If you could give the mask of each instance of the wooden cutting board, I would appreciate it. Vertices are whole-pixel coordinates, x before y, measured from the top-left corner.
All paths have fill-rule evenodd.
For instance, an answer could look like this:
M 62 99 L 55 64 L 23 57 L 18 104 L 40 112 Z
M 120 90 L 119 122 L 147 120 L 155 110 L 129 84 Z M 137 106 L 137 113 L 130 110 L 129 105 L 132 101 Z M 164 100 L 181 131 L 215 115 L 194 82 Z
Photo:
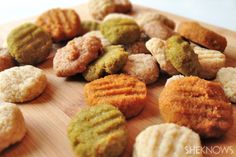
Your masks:
M 5 150 L 0 156 L 5 157 L 75 157 L 71 149 L 67 136 L 66 129 L 71 117 L 82 108 L 86 106 L 83 94 L 83 87 L 85 83 L 80 75 L 70 78 L 60 78 L 56 77 L 52 69 L 52 58 L 40 65 L 40 67 L 47 73 L 48 85 L 44 93 L 35 100 L 24 104 L 18 104 L 23 112 L 26 122 L 28 131 L 23 141 Z M 158 124 L 163 122 L 158 111 L 158 97 L 166 80 L 166 76 L 162 76 L 156 83 L 148 86 L 148 99 L 144 111 L 138 116 L 128 121 L 129 139 L 129 143 L 123 157 L 128 157 L 132 156 L 132 148 L 136 135 L 145 128 L 151 125 Z M 202 144 L 205 146 L 225 146 L 233 149 L 233 153 L 214 154 L 210 153 L 204 155 L 207 157 L 236 157 L 236 125 L 233 125 L 229 132 L 222 138 L 216 139 L 202 140 Z M 232 59 L 233 56 L 236 60 L 236 33 L 225 29 L 205 24 L 202 24 L 226 37 L 228 41 L 228 45 L 225 54 L 227 54 L 227 66 L 236 66 L 236 61 Z M 35 17 L 20 21 L 0 26 L 0 42 L 3 43 L 9 31 L 21 23 L 28 21 L 34 21 Z M 90 18 L 86 4 L 74 7 L 73 7 L 79 14 L 82 20 Z M 156 11 L 165 15 L 174 20 L 177 24 L 186 19 L 175 15 L 159 11 Z M 152 10 L 153 9 L 135 6 L 133 15 L 135 16 L 139 13 Z M 236 121 L 236 107 L 234 104 L 234 121 Z

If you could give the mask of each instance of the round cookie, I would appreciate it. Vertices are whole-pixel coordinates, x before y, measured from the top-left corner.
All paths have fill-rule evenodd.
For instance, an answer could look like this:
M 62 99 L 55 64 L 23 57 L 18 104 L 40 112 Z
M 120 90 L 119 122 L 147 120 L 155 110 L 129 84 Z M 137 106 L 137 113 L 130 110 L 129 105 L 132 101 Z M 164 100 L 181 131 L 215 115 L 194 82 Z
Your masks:
M 83 35 L 83 37 L 89 37 L 94 36 L 100 39 L 103 47 L 109 46 L 112 44 L 108 41 L 109 40 L 105 38 L 103 34 L 99 31 L 92 31 L 90 32 L 89 32 Z
M 46 86 L 47 82 L 46 76 L 42 70 L 32 66 L 28 65 L 24 66 L 11 68 L 3 71 L 4 72 L 0 72 L 0 100 L 2 100 L 8 102 L 16 102 L 20 103 L 32 100 L 39 96 L 44 90 Z
M 79 35 L 81 27 L 80 24 L 80 19 L 78 14 L 72 9 L 65 9 L 55 8 L 57 9 L 52 9 L 45 12 L 41 15 L 40 15 L 36 21 L 36 24 L 50 34 L 54 42 L 58 42 L 71 39 Z
M 75 154 L 81 157 L 116 157 L 120 156 L 125 149 L 127 145 L 128 139 L 128 135 L 126 125 L 125 127 L 126 122 L 125 118 L 119 110 L 113 106 L 109 104 L 100 104 L 95 106 L 83 109 L 74 117 L 72 119 L 68 127 L 68 135 Z
M 123 67 L 122 71 L 126 74 L 136 77 L 140 80 L 147 84 L 149 84 L 153 83 L 158 79 L 159 75 L 159 68 L 158 68 L 156 60 L 149 54 L 133 54 L 129 56 L 125 66 Z
M 15 104 L 7 103 L 0 102 L 0 144 L 0 152 L 2 151 L 6 148 L 22 140 L 26 132 L 26 128 L 24 118 L 20 110 Z
M 22 64 L 28 64 L 33 65 L 38 64 L 45 60 L 48 56 L 52 49 L 52 41 L 50 35 L 49 35 L 39 27 L 35 25 L 30 23 L 26 23 L 19 26 L 12 30 L 9 34 L 7 38 L 7 42 L 9 50 L 10 55 L 19 63 Z
M 146 48 L 145 43 L 144 41 L 138 41 L 129 45 L 126 45 L 126 51 L 130 53 L 131 54 L 138 54 L 142 53 L 146 54 L 150 54 L 149 50 Z
M 16 65 L 16 63 L 13 58 L 8 52 L 8 49 L 6 48 L 0 48 L 0 72 L 6 69 L 8 69 Z
M 91 82 L 86 84 L 84 88 L 84 93 L 86 102 L 90 105 L 92 106 L 96 105 L 100 103 L 109 103 L 115 106 L 120 109 L 120 111 L 124 114 L 126 118 L 130 118 L 135 116 L 139 114 L 141 112 L 145 105 L 145 101 L 147 94 L 147 89 L 145 84 L 141 81 L 140 82 L 137 78 L 127 75 L 121 74 L 119 75 L 110 75 L 100 79 Z
M 171 37 L 166 41 L 166 52 L 165 50 L 166 57 L 174 67 L 178 71 L 184 75 L 198 75 L 200 70 L 201 70 L 201 66 L 198 60 L 198 56 L 194 52 L 187 41 L 184 41 L 179 35 L 175 35 Z
M 168 78 L 165 84 L 166 87 L 170 82 L 171 82 L 175 80 L 180 79 L 184 77 L 183 75 L 173 75 L 172 77 Z
M 176 156 L 177 157 L 203 157 L 202 153 L 201 152 L 197 152 L 189 151 L 194 148 L 198 148 L 201 147 L 201 143 L 199 135 L 190 129 L 185 127 L 170 123 L 164 123 L 166 124 L 162 124 L 150 126 L 144 130 L 137 136 L 135 141 L 133 153 L 133 157 L 168 157 L 166 156 L 172 157 Z
M 190 77 L 186 77 L 172 81 L 164 88 L 160 95 L 159 100 L 159 107 L 160 113 L 165 122 L 175 123 L 181 125 L 186 126 L 192 129 L 199 134 L 202 138 L 210 138 L 219 137 L 223 135 L 232 127 L 233 123 L 233 112 L 231 103 L 229 103 L 220 84 L 215 82 L 207 81 L 194 76 Z
M 139 40 L 140 36 L 140 31 L 139 27 L 135 21 L 131 19 L 125 18 L 117 18 L 113 19 L 107 20 L 101 23 L 101 25 L 100 29 L 103 35 L 113 44 L 124 44 L 122 45 L 134 43 L 135 41 Z
M 123 18 L 127 18 L 133 20 L 135 19 L 131 16 L 125 14 L 119 13 L 110 13 L 112 14 L 108 14 L 103 20 L 103 22 L 111 19 L 116 19 L 119 18 L 117 19 Z
M 224 52 L 225 49 L 227 45 L 227 41 L 226 38 L 204 27 L 199 24 L 199 23 L 191 21 L 181 22 L 177 30 L 178 33 L 184 37 L 194 42 L 207 48 Z
M 132 11 L 132 5 L 130 1 L 131 0 L 114 0 L 115 6 L 116 4 L 115 10 L 116 12 L 121 13 L 126 13 Z
M 89 32 L 99 30 L 100 28 L 100 23 L 96 21 L 90 20 L 85 20 L 81 22 L 81 34 L 83 34 L 83 35 Z
M 92 81 L 104 76 L 108 74 L 114 74 L 121 70 L 125 64 L 127 60 L 128 56 L 128 54 L 121 45 L 114 45 L 106 47 L 105 46 L 104 53 L 104 54 L 94 62 L 88 66 L 87 70 L 83 73 L 84 78 L 88 81 Z
M 92 36 L 90 37 L 81 37 L 75 38 L 69 42 L 68 42 L 66 46 L 60 49 L 58 49 L 53 60 L 53 68 L 56 73 L 57 76 L 62 77 L 66 77 L 74 75 L 78 73 L 81 73 L 85 71 L 89 63 L 93 61 L 98 57 L 101 52 L 102 48 L 101 41 L 96 37 Z
M 147 48 L 154 57 L 158 63 L 160 67 L 161 70 L 169 74 L 170 75 L 175 75 L 180 73 L 173 67 L 173 66 L 169 60 L 168 61 L 165 53 L 166 47 L 166 42 L 164 40 L 157 38 L 152 38 L 146 42 L 146 46 Z
M 236 68 L 230 67 L 226 67 L 228 68 L 222 68 L 217 72 L 216 81 L 219 81 L 223 86 L 224 91 L 226 95 L 229 99 L 231 102 L 236 103 L 236 87 L 235 89 L 236 81 Z

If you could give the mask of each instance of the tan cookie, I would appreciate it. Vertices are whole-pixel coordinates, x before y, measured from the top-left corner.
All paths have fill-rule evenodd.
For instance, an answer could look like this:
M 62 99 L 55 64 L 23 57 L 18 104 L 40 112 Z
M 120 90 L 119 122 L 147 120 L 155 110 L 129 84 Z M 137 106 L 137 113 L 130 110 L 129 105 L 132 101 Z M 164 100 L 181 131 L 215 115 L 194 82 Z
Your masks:
M 18 102 L 20 103 L 32 100 L 39 96 L 45 89 L 47 84 L 47 80 L 46 76 L 42 70 L 32 66 L 28 65 L 25 66 L 15 67 L 0 72 L 0 100 L 8 102 Z
M 96 105 L 100 103 L 108 103 L 113 105 L 119 108 L 121 112 L 125 115 L 126 118 L 130 118 L 135 116 L 139 114 L 142 110 L 144 108 L 146 96 L 147 94 L 147 89 L 144 83 L 136 78 L 128 75 L 121 74 L 119 75 L 110 75 L 103 78 L 99 79 L 96 80 L 86 84 L 84 88 L 84 92 L 85 98 L 88 104 L 91 105 Z
M 103 47 L 105 47 L 111 45 L 111 44 L 108 39 L 105 38 L 103 34 L 99 31 L 93 31 L 89 32 L 85 34 L 84 33 L 84 37 L 89 37 L 94 36 L 100 39 Z
M 54 42 L 57 42 L 74 38 L 75 37 L 79 34 L 80 28 L 80 20 L 79 16 L 74 10 L 70 9 L 62 9 L 58 8 L 56 9 L 52 9 L 47 11 L 37 18 L 36 24 L 42 28 L 52 36 Z
M 126 18 L 134 20 L 135 19 L 131 16 L 125 14 L 119 13 L 110 13 L 112 14 L 109 14 L 102 20 L 105 21 L 112 19 L 121 18 Z
M 224 52 L 225 49 L 227 45 L 227 41 L 226 38 L 206 28 L 202 26 L 198 23 L 196 22 L 188 21 L 186 22 L 182 22 L 179 26 L 177 32 L 184 37 L 198 44 L 208 48 L 210 49 L 217 50 L 223 52 Z
M 189 128 L 170 123 L 165 123 L 163 124 L 162 124 L 150 126 L 144 130 L 137 136 L 135 141 L 133 153 L 133 157 L 202 157 L 202 155 L 201 151 L 196 152 L 194 151 L 190 151 L 196 148 L 201 148 L 201 143 L 199 135 L 190 129 Z
M 138 54 L 142 53 L 146 54 L 150 54 L 149 50 L 146 48 L 145 43 L 144 41 L 138 41 L 136 42 L 126 46 L 126 51 L 130 53 L 131 54 Z
M 202 70 L 199 73 L 199 75 L 203 78 L 210 79 L 215 78 L 216 74 L 218 71 L 220 69 L 225 66 L 226 58 L 224 54 L 220 52 L 219 51 L 206 49 L 198 46 L 195 46 L 193 49 L 196 54 L 198 55 L 198 59 L 201 66 L 202 66 Z
M 178 75 L 174 75 L 171 77 L 167 79 L 165 86 L 166 86 L 171 82 L 175 80 L 177 80 L 183 78 L 184 78 L 184 76 L 180 74 Z
M 223 86 L 224 91 L 226 95 L 229 99 L 231 102 L 236 103 L 236 87 L 235 89 L 236 85 L 236 68 L 230 67 L 226 68 L 222 68 L 217 72 L 216 81 L 219 81 Z
M 0 48 L 0 72 L 6 69 L 8 69 L 16 65 L 16 63 L 13 58 L 12 58 L 8 52 L 8 49 L 6 48 Z
M 146 41 L 146 46 L 147 48 L 151 53 L 157 61 L 160 66 L 160 69 L 165 72 L 169 74 L 170 75 L 172 75 L 179 74 L 179 73 L 167 59 L 165 53 L 165 48 L 166 44 L 164 40 L 157 38 L 154 38 L 150 39 L 147 43 Z
M 123 67 L 122 71 L 127 74 L 138 78 L 140 80 L 148 84 L 154 83 L 158 78 L 159 76 L 159 68 L 158 68 L 156 60 L 149 54 L 133 54 L 129 56 L 125 66 Z
M 220 84 L 215 82 L 207 81 L 196 77 L 190 76 L 192 77 L 186 77 L 172 81 L 164 88 L 160 95 L 159 100 L 159 107 L 160 113 L 165 122 L 175 123 L 181 125 L 186 126 L 192 129 L 199 134 L 202 138 L 210 138 L 219 137 L 223 135 L 232 127 L 233 123 L 233 113 L 232 104 L 228 101 Z
M 0 102 L 0 144 L 0 152 L 11 145 L 16 143 L 22 140 L 26 132 L 26 128 L 24 118 L 20 110 L 15 104 L 7 103 Z
M 82 37 L 76 38 L 71 41 L 64 47 L 60 49 L 58 49 L 56 54 L 53 60 L 53 68 L 56 73 L 57 76 L 64 77 L 75 75 L 75 74 L 84 72 L 87 68 L 88 64 L 95 60 L 101 52 L 102 48 L 101 41 L 96 37 L 92 36 L 90 37 Z
M 115 11 L 119 13 L 126 13 L 131 11 L 132 9 L 132 5 L 130 1 L 128 0 L 114 0 L 115 5 L 116 7 L 115 6 Z

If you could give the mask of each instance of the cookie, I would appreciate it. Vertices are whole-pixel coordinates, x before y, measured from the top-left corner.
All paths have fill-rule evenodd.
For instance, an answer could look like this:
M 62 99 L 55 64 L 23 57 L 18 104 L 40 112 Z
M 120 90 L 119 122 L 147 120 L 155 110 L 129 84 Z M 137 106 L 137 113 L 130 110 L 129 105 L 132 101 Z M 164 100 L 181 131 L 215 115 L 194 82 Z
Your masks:
M 115 106 L 120 109 L 120 111 L 124 114 L 126 118 L 130 118 L 135 116 L 139 114 L 142 110 L 144 108 L 146 96 L 147 94 L 147 89 L 144 83 L 136 78 L 128 75 L 121 74 L 119 75 L 110 75 L 100 79 L 91 82 L 85 85 L 84 89 L 84 93 L 85 97 L 87 103 L 92 106 L 96 105 L 100 103 L 109 103 Z
M 199 134 L 202 138 L 210 138 L 219 137 L 223 135 L 232 127 L 233 123 L 233 112 L 231 103 L 229 103 L 220 84 L 215 82 L 207 81 L 196 77 L 190 76 L 192 77 L 186 77 L 172 81 L 164 88 L 160 95 L 159 100 L 159 107 L 160 113 L 165 122 L 175 123 L 181 125 L 186 126 L 192 129 Z
M 146 54 L 150 54 L 149 50 L 146 48 L 145 43 L 144 41 L 138 41 L 136 42 L 135 42 L 129 45 L 126 45 L 126 51 L 130 53 L 131 54 L 138 54 L 142 53 Z
M 168 59 L 167 59 L 165 51 L 166 49 L 166 42 L 164 40 L 157 38 L 151 38 L 150 40 L 146 42 L 146 46 L 149 51 L 154 57 L 158 63 L 160 67 L 160 69 L 170 75 L 175 75 L 180 73 L 174 68 L 174 67 Z
M 153 83 L 158 79 L 159 75 L 159 68 L 158 68 L 156 60 L 149 54 L 133 54 L 129 56 L 125 66 L 122 68 L 123 73 L 136 77 L 140 80 L 144 82 L 145 84 L 149 84 Z
M 110 14 L 109 14 L 102 20 L 105 21 L 112 19 L 116 19 L 119 18 L 117 19 L 123 18 L 127 18 L 133 20 L 135 19 L 131 16 L 125 14 L 119 13 L 112 13 Z
M 216 72 L 217 74 L 218 70 L 225 66 L 226 58 L 224 54 L 220 52 L 219 51 L 206 49 L 198 46 L 195 46 L 193 49 L 196 54 L 198 55 L 198 59 L 200 64 L 202 68 L 203 69 L 199 71 L 199 75 L 203 78 L 208 79 L 212 79 L 216 77 Z
M 40 15 L 36 21 L 36 24 L 50 34 L 54 42 L 58 42 L 71 39 L 79 35 L 79 32 L 81 28 L 80 19 L 79 15 L 72 9 L 65 9 L 55 8 L 57 9 L 52 9 L 45 12 L 41 15 Z
M 179 35 L 175 35 L 171 37 L 166 41 L 166 52 L 165 50 L 166 57 L 174 67 L 175 69 L 184 75 L 198 75 L 200 70 L 201 70 L 201 66 L 198 60 L 198 56 L 194 52 L 187 41 L 184 41 Z
M 175 22 L 170 19 L 167 17 L 163 15 L 153 11 L 149 11 L 142 13 L 138 14 L 138 17 L 137 15 L 136 20 L 140 27 L 142 27 L 146 24 L 153 21 L 157 21 L 162 23 L 166 25 L 168 27 L 173 30 L 175 29 Z
M 44 31 L 39 27 L 33 24 L 29 23 L 25 23 L 17 27 L 10 32 L 7 38 L 7 42 L 9 50 L 10 55 L 19 63 L 22 64 L 26 64 L 35 65 L 45 61 L 52 49 L 52 41 L 50 35 Z
M 122 13 L 127 13 L 132 11 L 132 5 L 130 1 L 128 0 L 114 0 L 115 6 L 115 12 Z
M 78 73 L 80 73 L 84 72 L 89 64 L 90 63 L 96 59 L 102 51 L 102 47 L 101 40 L 96 37 L 92 36 L 90 37 L 81 37 L 75 38 L 71 41 L 64 47 L 60 49 L 58 49 L 53 60 L 53 68 L 57 76 L 62 77 L 66 77 L 74 75 Z
M 109 39 L 106 39 L 100 31 L 93 31 L 89 32 L 83 35 L 85 37 L 89 37 L 94 36 L 100 39 L 103 47 L 109 46 L 112 44 L 107 40 Z
M 96 31 L 100 29 L 100 22 L 95 21 L 91 20 L 85 20 L 81 22 L 81 34 L 83 34 L 83 35 L 87 33 L 92 31 Z
M 84 78 L 88 81 L 92 81 L 104 76 L 104 75 L 108 74 L 112 74 L 116 73 L 122 69 L 126 62 L 128 57 L 128 54 L 121 45 L 114 45 L 106 47 L 105 47 L 104 51 L 105 51 L 103 55 L 94 62 L 88 66 L 87 70 L 83 73 Z
M 172 77 L 168 78 L 165 84 L 166 87 L 170 82 L 171 82 L 175 80 L 177 80 L 185 77 L 182 75 L 173 75 Z
M 68 127 L 68 136 L 72 146 L 75 154 L 81 157 L 99 157 L 97 156 L 106 157 L 116 157 L 120 156 L 125 149 L 127 145 L 128 139 L 128 135 L 126 125 L 125 127 L 126 122 L 125 118 L 119 110 L 113 106 L 109 104 L 101 104 L 88 108 L 82 109 L 77 115 L 73 117 Z
M 162 124 L 150 126 L 144 130 L 137 136 L 135 141 L 133 153 L 133 157 L 168 157 L 166 156 L 172 157 L 176 156 L 177 157 L 203 157 L 201 151 L 198 152 L 190 151 L 194 148 L 201 148 L 201 143 L 199 135 L 190 129 L 189 128 L 170 123 L 166 123 Z
M 115 12 L 116 6 L 113 0 L 90 0 L 88 4 L 89 11 L 93 18 L 95 18 L 97 20 L 101 20 L 107 15 L 111 13 Z
M 7 48 L 0 48 L 0 72 L 6 69 L 8 69 L 16 65 L 16 64 L 12 56 L 10 56 L 10 55 Z
M 200 45 L 210 49 L 217 50 L 223 53 L 227 45 L 227 41 L 226 38 L 204 27 L 199 24 L 200 23 L 189 21 L 188 21 L 180 23 L 177 32 L 184 37 Z
M 14 104 L 2 102 L 3 103 L 0 103 L 0 145 L 0 152 L 2 151 L 9 146 L 21 141 L 23 138 L 26 132 L 26 128 L 24 118 L 19 108 Z
M 47 82 L 46 76 L 42 70 L 32 66 L 28 65 L 24 66 L 18 67 L 14 67 L 0 72 L 0 100 L 8 102 L 16 102 L 20 103 L 32 100 L 39 96 L 44 90 L 46 86 Z
M 231 102 L 236 103 L 236 87 L 235 89 L 236 81 L 236 68 L 230 67 L 226 67 L 228 68 L 222 68 L 217 72 L 216 81 L 219 81 L 223 86 L 224 91 L 226 95 L 229 99 Z
M 115 18 L 117 19 L 112 19 L 102 22 L 101 25 L 100 29 L 103 35 L 113 44 L 124 44 L 122 45 L 134 43 L 135 41 L 139 40 L 140 36 L 140 31 L 139 27 L 135 21 L 127 18 Z

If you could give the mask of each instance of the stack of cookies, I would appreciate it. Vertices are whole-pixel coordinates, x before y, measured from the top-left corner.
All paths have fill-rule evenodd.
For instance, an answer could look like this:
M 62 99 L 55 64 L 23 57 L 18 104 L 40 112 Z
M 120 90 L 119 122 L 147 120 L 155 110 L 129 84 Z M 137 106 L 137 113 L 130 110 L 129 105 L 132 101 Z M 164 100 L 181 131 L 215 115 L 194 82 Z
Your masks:
M 35 23 L 26 23 L 18 26 L 10 32 L 7 38 L 7 48 L 0 48 L 0 89 L 0 101 L 19 103 L 32 101 L 43 93 L 47 85 L 47 78 L 43 71 L 36 66 L 48 60 L 50 54 L 53 50 L 53 45 L 58 44 L 62 45 L 56 51 L 53 61 L 53 69 L 57 77 L 68 77 L 76 75 L 81 75 L 87 83 L 84 87 L 84 96 L 88 106 L 73 117 L 68 127 L 68 136 L 74 151 L 80 157 L 118 157 L 123 153 L 128 141 L 128 131 L 126 125 L 127 120 L 139 115 L 145 107 L 148 90 L 147 85 L 156 83 L 159 77 L 166 75 L 173 76 L 168 79 L 159 99 L 159 108 L 161 116 L 166 123 L 148 127 L 137 136 L 134 146 L 133 157 L 149 157 L 182 156 L 191 157 L 186 153 L 185 146 L 201 147 L 201 138 L 216 138 L 225 135 L 233 123 L 232 102 L 236 103 L 236 78 L 236 68 L 225 68 L 226 57 L 223 53 L 227 45 L 226 38 L 206 28 L 195 22 L 189 21 L 182 22 L 177 28 L 174 21 L 165 16 L 153 11 L 143 12 L 134 17 L 129 15 L 133 9 L 131 2 L 127 0 L 90 0 L 88 6 L 89 11 L 93 19 L 81 20 L 77 12 L 72 9 L 62 9 L 58 8 L 49 10 L 38 17 Z M 26 131 L 23 116 L 15 104 L 4 103 L 0 108 L 0 137 L 7 135 L 12 135 L 0 142 L 0 151 L 22 139 Z M 6 127 L 10 127 L 9 131 L 1 130 Z M 202 157 L 202 153 L 194 155 L 198 157 Z M 11 129 L 16 129 L 19 131 L 14 133 Z

